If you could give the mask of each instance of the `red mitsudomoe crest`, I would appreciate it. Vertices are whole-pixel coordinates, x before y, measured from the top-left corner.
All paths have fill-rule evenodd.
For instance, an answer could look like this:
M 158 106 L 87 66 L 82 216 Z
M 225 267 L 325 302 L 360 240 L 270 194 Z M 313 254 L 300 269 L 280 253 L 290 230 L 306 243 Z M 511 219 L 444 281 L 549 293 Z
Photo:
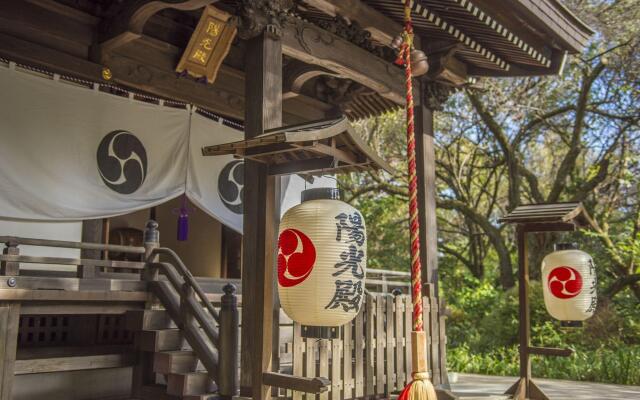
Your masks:
M 582 278 L 579 272 L 574 268 L 567 266 L 561 266 L 553 269 L 549 274 L 547 280 L 548 286 L 551 294 L 560 299 L 567 299 L 572 298 L 578 295 L 582 288 Z
M 290 287 L 295 286 L 301 283 L 310 275 L 316 260 L 316 250 L 311 240 L 303 233 L 296 229 L 290 228 L 280 232 L 278 243 L 278 280 L 280 285 L 284 287 Z

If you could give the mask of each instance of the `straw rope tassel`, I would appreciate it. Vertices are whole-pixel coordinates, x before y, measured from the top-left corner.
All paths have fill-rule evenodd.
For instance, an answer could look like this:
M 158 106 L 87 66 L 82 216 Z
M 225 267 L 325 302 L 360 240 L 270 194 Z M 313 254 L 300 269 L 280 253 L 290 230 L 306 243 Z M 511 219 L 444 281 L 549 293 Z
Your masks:
M 423 316 L 420 250 L 419 233 L 420 229 L 418 216 L 416 158 L 415 147 L 414 108 L 412 86 L 411 51 L 413 40 L 413 31 L 411 16 L 410 0 L 404 0 L 404 40 L 400 51 L 399 62 L 404 64 L 405 70 L 406 98 L 407 149 L 409 180 L 409 205 L 410 221 L 411 255 L 412 300 L 413 310 L 412 355 L 413 366 L 412 381 L 403 389 L 398 400 L 437 400 L 437 395 L 428 375 L 426 352 L 426 335 L 424 331 Z

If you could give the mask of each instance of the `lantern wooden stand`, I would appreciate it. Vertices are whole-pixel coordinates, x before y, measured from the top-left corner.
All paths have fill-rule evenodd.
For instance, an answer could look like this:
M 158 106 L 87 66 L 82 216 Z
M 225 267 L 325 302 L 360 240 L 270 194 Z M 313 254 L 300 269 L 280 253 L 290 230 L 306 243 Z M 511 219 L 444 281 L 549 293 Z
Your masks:
M 245 178 L 245 207 L 249 204 L 258 205 L 249 201 L 259 202 L 262 213 L 251 216 L 252 207 L 245 208 L 245 227 L 251 227 L 252 233 L 245 232 L 245 239 L 255 233 L 252 245 L 263 243 L 258 249 L 245 248 L 245 258 L 255 258 L 255 253 L 266 254 L 259 263 L 248 264 L 243 276 L 243 292 L 256 294 L 256 286 L 244 288 L 244 284 L 258 282 L 263 293 L 244 303 L 242 320 L 245 327 L 252 323 L 251 328 L 243 331 L 248 334 L 242 336 L 242 349 L 251 348 L 251 352 L 243 352 L 243 365 L 252 365 L 251 371 L 241 371 L 241 396 L 262 399 L 270 398 L 270 386 L 316 394 L 328 391 L 331 381 L 323 377 L 309 378 L 273 372 L 279 360 L 272 348 L 277 348 L 278 338 L 278 306 L 273 296 L 276 256 L 273 252 L 277 234 L 275 193 L 266 191 L 257 196 L 254 189 Z M 204 156 L 231 154 L 238 158 L 246 159 L 245 176 L 249 176 L 248 167 L 255 169 L 263 178 L 273 183 L 276 176 L 291 174 L 318 175 L 377 169 L 391 170 L 390 166 L 377 155 L 356 133 L 345 117 L 271 129 L 252 129 L 257 135 L 247 135 L 245 140 L 232 143 L 203 147 L 202 152 Z M 248 271 L 261 273 L 259 279 L 248 279 Z M 248 380 L 252 387 L 245 387 Z
M 211 156 L 227 154 L 232 154 L 237 157 L 256 161 L 267 166 L 269 175 L 305 174 L 314 175 L 333 174 L 339 172 L 361 172 L 370 169 L 382 168 L 387 171 L 391 171 L 391 167 L 374 152 L 357 134 L 346 117 L 337 118 L 267 130 L 263 134 L 250 139 L 235 142 L 204 147 L 202 151 L 204 156 Z
M 525 205 L 518 207 L 504 217 L 500 218 L 498 222 L 516 224 L 516 229 L 518 249 L 519 283 L 519 344 L 520 366 L 520 379 L 504 393 L 512 395 L 514 399 L 522 400 L 526 399 L 543 400 L 549 399 L 541 389 L 532 381 L 530 355 L 545 355 L 566 357 L 572 355 L 572 350 L 566 349 L 535 347 L 531 346 L 530 337 L 529 282 L 529 275 L 527 234 L 532 233 L 559 232 L 574 231 L 579 228 L 590 226 L 592 221 L 581 203 L 574 202 L 570 203 L 540 204 Z

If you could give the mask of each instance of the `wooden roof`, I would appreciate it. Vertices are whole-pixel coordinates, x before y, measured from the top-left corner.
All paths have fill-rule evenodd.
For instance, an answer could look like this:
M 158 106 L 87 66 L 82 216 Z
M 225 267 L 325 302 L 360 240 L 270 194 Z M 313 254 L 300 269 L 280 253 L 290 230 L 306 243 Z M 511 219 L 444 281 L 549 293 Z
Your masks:
M 232 143 L 209 146 L 202 148 L 203 156 L 212 156 L 229 154 L 267 164 L 271 175 L 279 175 L 297 173 L 316 175 L 340 172 L 362 171 L 381 168 L 387 171 L 391 170 L 389 165 L 383 160 L 360 138 L 346 118 L 338 118 L 268 130 L 263 134 L 253 138 Z
M 565 53 L 575 53 L 580 52 L 594 32 L 574 15 L 559 0 L 414 0 L 412 4 L 414 26 L 417 33 L 434 44 L 427 46 L 431 52 L 437 52 L 439 47 L 443 47 L 450 43 L 461 43 L 461 47 L 457 52 L 456 57 L 467 65 L 469 74 L 475 76 L 513 76 L 557 73 L 564 59 Z M 401 22 L 403 18 L 403 0 L 365 0 L 366 3 L 396 21 Z
M 517 207 L 512 211 L 503 217 L 499 218 L 499 222 L 504 223 L 526 224 L 543 223 L 568 223 L 583 227 L 592 226 L 592 221 L 581 202 L 567 202 L 564 203 L 530 204 Z
M 194 104 L 200 108 L 240 122 L 244 117 L 244 94 L 246 40 L 240 38 L 234 41 L 213 85 L 175 74 L 176 66 L 197 24 L 203 5 L 211 4 L 237 17 L 251 15 L 258 26 L 266 20 L 279 25 L 283 56 L 283 120 L 288 124 L 316 120 L 341 113 L 353 119 L 377 115 L 404 105 L 404 71 L 393 63 L 395 57 L 389 43 L 402 31 L 403 0 L 285 0 L 253 1 L 225 0 L 134 1 L 83 0 L 32 0 L 0 3 L 0 58 L 93 82 L 103 81 L 163 98 Z M 508 76 L 554 74 L 560 70 L 566 53 L 579 53 L 593 32 L 557 0 L 414 0 L 412 4 L 417 45 L 427 53 L 431 67 L 428 78 L 448 86 L 465 84 L 474 76 Z M 103 68 L 109 68 L 108 80 L 103 73 Z M 418 104 L 422 97 L 414 96 Z

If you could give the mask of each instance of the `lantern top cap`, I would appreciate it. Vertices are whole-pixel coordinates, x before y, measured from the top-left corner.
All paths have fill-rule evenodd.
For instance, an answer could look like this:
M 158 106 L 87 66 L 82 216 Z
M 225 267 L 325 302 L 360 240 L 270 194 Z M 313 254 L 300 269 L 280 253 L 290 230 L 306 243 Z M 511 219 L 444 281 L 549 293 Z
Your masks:
M 531 225 L 540 224 L 558 224 L 573 225 L 576 227 L 586 227 L 595 226 L 595 222 L 591 218 L 584 207 L 581 202 L 565 202 L 563 203 L 530 204 L 519 206 L 498 220 L 501 223 L 510 223 L 523 225 L 527 224 Z
M 321 188 L 314 188 L 305 190 L 301 192 L 301 201 L 303 202 L 311 200 L 342 200 L 342 192 L 339 188 L 323 187 Z
M 203 147 L 202 154 L 208 156 L 231 154 L 239 158 L 249 159 L 265 164 L 270 175 L 302 174 L 321 175 L 342 172 L 359 172 L 375 169 L 383 169 L 391 173 L 391 167 L 360 137 L 346 117 L 341 117 L 266 130 L 262 135 L 236 142 Z
M 555 251 L 569 250 L 578 250 L 579 248 L 578 244 L 576 243 L 562 242 L 561 243 L 557 243 L 553 246 Z

